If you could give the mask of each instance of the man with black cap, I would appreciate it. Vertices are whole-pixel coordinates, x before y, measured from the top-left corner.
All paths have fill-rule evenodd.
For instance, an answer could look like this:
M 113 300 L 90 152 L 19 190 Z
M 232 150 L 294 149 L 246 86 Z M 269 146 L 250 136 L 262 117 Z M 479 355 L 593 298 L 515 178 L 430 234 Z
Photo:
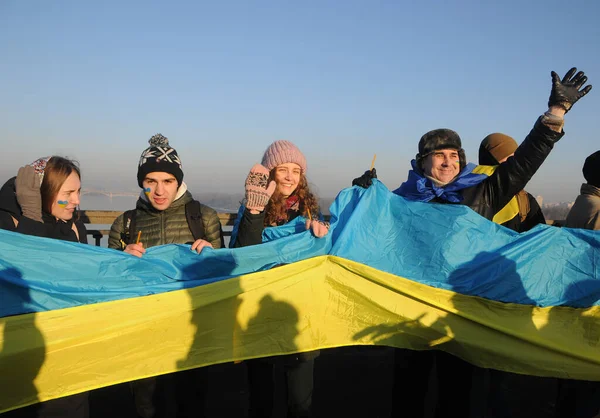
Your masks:
M 555 143 L 563 137 L 564 116 L 578 100 L 591 90 L 591 85 L 583 87 L 587 80 L 585 74 L 572 67 L 562 79 L 552 70 L 552 87 L 547 111 L 539 117 L 530 133 L 516 150 L 514 156 L 501 165 L 490 175 L 475 173 L 475 164 L 467 164 L 466 158 L 459 135 L 451 129 L 437 129 L 426 133 L 419 141 L 418 150 L 407 179 L 394 193 L 412 201 L 466 205 L 490 221 L 520 190 L 521 192 L 549 154 Z M 439 352 L 436 358 L 438 387 L 437 394 L 436 417 L 456 416 L 470 417 L 471 371 L 469 364 L 444 352 Z M 397 349 L 396 356 L 393 415 L 401 417 L 408 404 L 417 405 L 423 410 L 431 361 L 427 360 L 428 352 L 414 352 Z M 353 180 L 352 185 L 368 187 L 376 174 L 374 169 Z M 419 416 L 413 411 L 411 416 Z
M 493 221 L 517 232 L 525 232 L 537 225 L 546 223 L 545 218 L 539 205 L 535 198 L 529 193 L 522 189 L 511 199 L 507 205 L 494 215 Z M 480 145 L 479 152 L 479 165 L 474 171 L 480 173 L 492 174 L 498 165 L 506 162 L 509 158 L 513 156 L 518 146 L 517 142 L 511 137 L 502 133 L 492 133 L 484 138 Z
M 142 257 L 147 248 L 167 244 L 191 244 L 191 250 L 200 253 L 205 247 L 218 248 L 224 247 L 220 220 L 215 210 L 194 200 L 183 180 L 184 175 L 180 158 L 176 150 L 169 145 L 168 139 L 160 134 L 156 134 L 149 141 L 150 146 L 143 151 L 139 161 L 137 176 L 138 184 L 142 189 L 135 209 L 125 212 L 116 219 L 111 227 L 108 244 L 109 248 L 117 249 L 138 257 Z M 140 418 L 170 417 L 174 415 L 176 407 L 174 393 L 175 381 L 172 375 L 167 375 L 130 382 L 137 412 Z M 176 374 L 177 386 L 187 387 L 194 384 L 196 369 Z M 194 400 L 182 399 L 186 403 Z
M 420 138 L 417 157 L 411 162 L 413 169 L 409 171 L 408 179 L 393 192 L 409 200 L 436 203 L 448 203 L 466 205 L 481 215 L 491 220 L 527 183 L 541 165 L 556 143 L 563 135 L 564 116 L 577 101 L 591 90 L 591 85 L 582 88 L 587 81 L 585 74 L 573 67 L 561 80 L 556 73 L 552 72 L 552 88 L 547 110 L 536 122 L 531 132 L 515 152 L 514 156 L 502 165 L 491 175 L 473 173 L 476 165 L 467 163 L 460 137 L 455 131 L 448 129 L 436 129 L 428 132 Z M 353 181 L 353 185 L 368 187 L 372 178 L 376 178 L 375 170 L 370 170 Z

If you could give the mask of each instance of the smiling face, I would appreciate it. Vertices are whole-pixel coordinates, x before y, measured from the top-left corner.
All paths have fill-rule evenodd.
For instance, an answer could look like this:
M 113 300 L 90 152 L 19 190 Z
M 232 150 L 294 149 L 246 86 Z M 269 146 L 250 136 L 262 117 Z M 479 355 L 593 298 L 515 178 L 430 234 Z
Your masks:
M 460 160 L 458 151 L 454 149 L 444 149 L 440 150 L 437 150 L 427 156 L 423 162 L 423 170 L 424 174 L 437 180 L 443 183 L 448 183 L 458 175 L 460 171 Z
M 167 209 L 175 199 L 178 189 L 178 183 L 174 175 L 164 172 L 153 172 L 148 174 L 147 174 L 142 183 L 146 196 L 153 207 L 157 210 L 161 211 Z
M 285 197 L 289 197 L 297 188 L 299 183 L 302 170 L 298 164 L 292 163 L 285 163 L 277 166 L 274 170 L 274 179 L 277 185 L 278 192 Z
M 60 188 L 52 203 L 51 210 L 51 215 L 58 219 L 65 221 L 72 219 L 73 214 L 80 202 L 81 182 L 78 174 L 74 170 L 67 178 Z

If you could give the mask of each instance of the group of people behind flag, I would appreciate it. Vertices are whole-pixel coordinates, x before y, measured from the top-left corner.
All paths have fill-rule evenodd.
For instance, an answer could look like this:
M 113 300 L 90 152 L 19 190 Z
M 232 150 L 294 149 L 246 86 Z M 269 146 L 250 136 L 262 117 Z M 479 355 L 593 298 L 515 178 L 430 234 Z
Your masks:
M 541 115 L 520 145 L 511 137 L 500 133 L 490 134 L 481 142 L 478 165 L 468 163 L 459 134 L 449 129 L 436 129 L 423 134 L 407 180 L 392 192 L 410 201 L 465 205 L 484 217 L 519 232 L 524 232 L 545 221 L 538 202 L 523 189 L 563 135 L 564 116 L 578 100 L 591 90 L 584 73 L 573 68 L 562 79 L 552 71 L 552 87 L 547 111 Z M 393 417 L 420 417 L 424 414 L 431 373 L 435 373 L 437 386 L 436 417 L 595 416 L 600 410 L 598 384 L 518 375 L 494 370 L 483 371 L 458 358 L 443 352 L 395 349 Z M 120 215 L 111 226 L 108 247 L 142 258 L 148 248 L 166 244 L 191 244 L 191 250 L 200 253 L 206 247 L 218 249 L 225 246 L 218 212 L 194 199 L 185 184 L 180 156 L 162 134 L 151 137 L 139 160 L 137 178 L 141 192 L 135 208 Z M 329 224 L 324 221 L 318 201 L 307 180 L 307 161 L 300 149 L 290 141 L 280 140 L 268 145 L 260 164 L 253 165 L 245 181 L 245 198 L 238 214 L 229 246 L 235 248 L 262 244 L 264 229 L 285 224 L 299 217 L 306 219 L 305 226 L 317 240 L 329 234 Z M 76 162 L 59 156 L 50 156 L 23 167 L 0 190 L 0 228 L 31 235 L 87 244 L 86 227 L 77 216 L 81 187 L 81 171 Z M 284 393 L 288 417 L 313 417 L 312 404 L 316 352 L 310 352 L 244 361 L 248 379 L 250 417 L 272 417 L 275 393 Z M 131 392 L 137 415 L 143 418 L 201 416 L 201 396 L 197 396 L 205 378 L 200 368 L 168 375 L 147 378 L 121 385 Z M 600 229 L 600 150 L 586 158 L 583 171 L 586 180 L 567 220 L 567 227 Z M 40 416 L 89 417 L 91 391 L 36 404 L 11 413 L 20 416 Z M 353 186 L 368 188 L 377 176 L 373 168 L 352 181 Z M 538 385 L 550 388 L 547 399 L 527 399 L 528 389 Z M 470 403 L 474 392 L 486 398 L 480 411 L 475 411 Z M 285 391 L 276 391 L 275 381 L 285 382 Z M 541 414 L 552 404 L 552 412 Z

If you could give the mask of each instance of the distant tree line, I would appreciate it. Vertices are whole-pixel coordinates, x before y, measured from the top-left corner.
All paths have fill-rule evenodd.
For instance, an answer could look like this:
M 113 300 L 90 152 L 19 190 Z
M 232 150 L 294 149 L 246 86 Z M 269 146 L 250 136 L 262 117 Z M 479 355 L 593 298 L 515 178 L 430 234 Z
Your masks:
M 542 209 L 544 216 L 547 220 L 565 220 L 569 212 L 570 208 L 572 204 L 571 202 L 562 202 L 562 203 L 547 205 L 543 205 Z

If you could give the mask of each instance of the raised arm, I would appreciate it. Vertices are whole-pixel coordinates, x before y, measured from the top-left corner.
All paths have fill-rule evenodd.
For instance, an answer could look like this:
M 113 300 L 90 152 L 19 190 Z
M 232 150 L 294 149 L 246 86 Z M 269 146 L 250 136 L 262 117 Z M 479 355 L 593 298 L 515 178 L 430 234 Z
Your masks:
M 548 156 L 554 145 L 563 135 L 564 116 L 580 98 L 586 95 L 592 89 L 591 85 L 582 88 L 587 79 L 583 72 L 577 72 L 576 68 L 571 68 L 561 80 L 555 72 L 551 72 L 552 82 L 552 87 L 548 104 L 548 109 L 536 122 L 532 130 L 515 152 L 514 156 L 499 166 L 492 176 L 486 180 L 486 186 L 487 200 L 495 213 L 506 205 L 514 195 L 523 189 Z

